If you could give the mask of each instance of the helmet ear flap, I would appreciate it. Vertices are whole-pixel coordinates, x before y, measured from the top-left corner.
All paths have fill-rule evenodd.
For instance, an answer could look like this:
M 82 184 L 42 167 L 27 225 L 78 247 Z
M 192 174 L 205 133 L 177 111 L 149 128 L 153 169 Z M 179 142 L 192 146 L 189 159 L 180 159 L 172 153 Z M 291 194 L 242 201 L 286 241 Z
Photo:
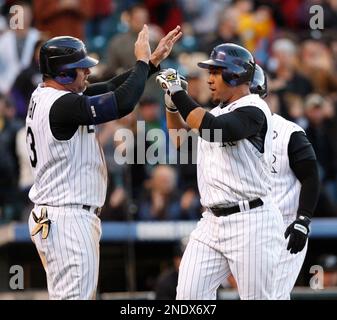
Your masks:
M 226 80 L 224 79 L 225 82 L 231 86 L 236 86 L 238 81 L 240 78 L 241 77 L 237 74 L 231 74 L 230 80 Z
M 59 73 L 58 74 L 54 79 L 59 83 L 62 84 L 69 84 L 74 82 L 77 76 L 77 74 L 76 69 L 71 69 L 69 70 L 63 71 Z
M 238 85 L 238 84 L 240 81 L 240 75 L 235 73 L 230 72 L 228 69 L 224 68 L 222 71 L 222 78 L 224 82 L 228 85 L 233 87 Z

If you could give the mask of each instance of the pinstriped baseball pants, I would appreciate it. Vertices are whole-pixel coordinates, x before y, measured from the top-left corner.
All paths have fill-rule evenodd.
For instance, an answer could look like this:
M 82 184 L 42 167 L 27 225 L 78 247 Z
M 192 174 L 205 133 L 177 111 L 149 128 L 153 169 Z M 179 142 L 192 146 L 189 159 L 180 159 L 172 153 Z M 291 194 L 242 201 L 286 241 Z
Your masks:
M 51 220 L 50 231 L 47 239 L 41 239 L 41 232 L 35 235 L 32 239 L 37 249 L 46 273 L 49 298 L 53 300 L 66 300 L 77 299 L 84 300 L 95 299 L 98 280 L 99 262 L 99 242 L 101 235 L 101 220 L 94 214 L 78 207 L 51 207 L 47 206 L 48 218 Z M 35 224 L 31 214 L 29 220 L 30 233 Z M 36 206 L 33 211 L 39 216 L 42 207 Z
M 180 265 L 176 300 L 189 300 L 216 299 L 216 290 L 231 272 L 237 282 L 240 299 L 276 299 L 276 284 L 275 277 L 284 239 L 282 234 L 284 227 L 281 213 L 275 205 L 266 203 L 262 206 L 248 211 L 233 214 L 225 217 L 217 217 L 206 211 L 191 235 Z
M 276 275 L 276 300 L 290 300 L 290 294 L 294 286 L 300 272 L 305 259 L 306 254 L 308 246 L 308 241 L 302 251 L 296 254 L 291 254 L 287 248 L 289 237 L 286 239 L 284 239 L 280 259 L 278 266 L 278 271 Z M 284 231 L 295 219 L 295 217 L 284 217 L 284 222 L 285 226 Z

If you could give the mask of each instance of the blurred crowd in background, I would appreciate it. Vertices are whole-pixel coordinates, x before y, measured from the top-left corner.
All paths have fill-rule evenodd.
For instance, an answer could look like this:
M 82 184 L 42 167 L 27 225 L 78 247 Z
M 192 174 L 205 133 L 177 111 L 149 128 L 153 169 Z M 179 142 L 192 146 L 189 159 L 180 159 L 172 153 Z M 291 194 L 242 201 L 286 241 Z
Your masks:
M 198 62 L 207 58 L 214 46 L 226 42 L 233 42 L 244 46 L 253 53 L 257 61 L 266 71 L 269 82 L 269 93 L 266 100 L 273 111 L 301 125 L 305 130 L 316 152 L 319 164 L 322 189 L 315 217 L 337 217 L 337 211 L 337 71 L 337 0 L 312 1 L 308 0 L 275 0 L 263 1 L 241 0 L 146 0 L 142 1 L 122 0 L 43 0 L 21 1 L 0 0 L 0 224 L 16 220 L 25 222 L 32 206 L 28 198 L 28 192 L 33 182 L 26 149 L 24 123 L 31 93 L 42 79 L 38 65 L 39 48 L 44 41 L 53 36 L 68 35 L 80 38 L 85 42 L 90 54 L 99 58 L 100 64 L 92 70 L 91 82 L 106 80 L 132 67 L 135 63 L 134 46 L 137 35 L 145 22 L 150 26 L 150 45 L 154 48 L 161 37 L 178 24 L 182 26 L 183 36 L 168 59 L 162 63 L 161 68 L 173 67 L 186 77 L 189 83 L 188 93 L 205 108 L 212 108 L 207 83 L 207 74 L 196 66 Z M 152 129 L 166 130 L 162 92 L 151 77 L 135 111 L 126 117 L 100 126 L 98 135 L 105 152 L 109 174 L 109 184 L 107 197 L 101 216 L 102 220 L 197 220 L 203 211 L 200 205 L 196 177 L 196 168 L 194 164 L 158 165 L 149 162 L 120 165 L 116 162 L 116 155 L 122 141 L 116 142 L 113 136 L 119 128 L 129 128 L 136 136 L 149 134 L 145 147 L 150 147 Z M 309 25 L 310 15 L 309 7 L 317 3 L 324 9 L 324 30 L 312 30 Z M 22 29 L 9 28 L 13 5 L 21 5 L 24 9 L 24 25 Z M 166 140 L 154 142 L 165 144 L 167 149 L 172 148 L 166 133 Z M 136 126 L 139 120 L 145 121 L 145 126 Z M 137 149 L 136 139 L 135 144 L 124 147 Z

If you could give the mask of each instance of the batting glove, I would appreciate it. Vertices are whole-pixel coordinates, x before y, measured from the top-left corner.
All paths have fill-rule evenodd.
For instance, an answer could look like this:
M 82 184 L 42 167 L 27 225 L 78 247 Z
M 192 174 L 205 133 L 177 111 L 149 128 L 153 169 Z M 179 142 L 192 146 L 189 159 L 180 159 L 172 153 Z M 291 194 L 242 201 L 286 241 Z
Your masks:
M 156 78 L 156 80 L 160 86 L 164 91 L 170 95 L 171 95 L 179 91 L 183 90 L 181 83 L 180 75 L 178 74 L 177 70 L 170 68 L 169 69 L 165 69 L 160 72 Z
M 164 96 L 164 98 L 166 110 L 173 113 L 178 112 L 177 107 L 176 107 L 168 93 L 166 92 Z
M 284 235 L 286 239 L 289 237 L 289 241 L 288 243 L 287 250 L 291 250 L 290 251 L 291 254 L 295 254 L 303 250 L 304 247 L 306 243 L 309 233 L 309 225 L 311 221 L 308 217 L 304 216 L 299 216 L 295 221 L 288 226 L 286 230 Z
M 166 92 L 164 96 L 164 99 L 166 108 L 168 111 L 173 113 L 178 111 L 169 94 Z M 187 93 L 188 87 L 188 83 L 184 77 L 180 75 L 181 82 L 181 86 Z

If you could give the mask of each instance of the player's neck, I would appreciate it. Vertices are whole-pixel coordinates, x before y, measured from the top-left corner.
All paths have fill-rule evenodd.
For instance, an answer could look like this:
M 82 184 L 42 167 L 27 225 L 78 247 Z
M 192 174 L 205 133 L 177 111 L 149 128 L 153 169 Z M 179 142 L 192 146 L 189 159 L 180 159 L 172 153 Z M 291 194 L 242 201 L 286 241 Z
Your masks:
M 53 88 L 57 90 L 63 90 L 68 91 L 68 90 L 64 85 L 60 84 L 57 82 L 51 79 L 48 79 L 44 81 L 43 84 L 44 87 L 49 87 Z
M 233 95 L 231 97 L 227 102 L 227 103 L 231 103 L 237 100 L 238 100 L 243 97 L 251 94 L 248 86 L 239 86 L 234 89 L 237 89 L 233 91 Z

